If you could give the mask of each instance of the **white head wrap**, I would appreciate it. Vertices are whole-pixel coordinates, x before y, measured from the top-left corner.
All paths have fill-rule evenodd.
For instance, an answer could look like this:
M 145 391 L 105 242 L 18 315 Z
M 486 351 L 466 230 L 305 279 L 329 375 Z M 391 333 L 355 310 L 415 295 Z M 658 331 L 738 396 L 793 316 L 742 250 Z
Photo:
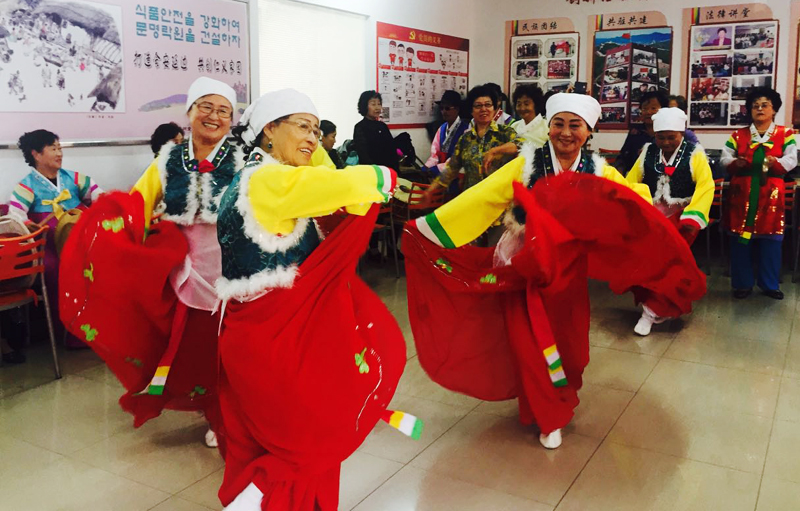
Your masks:
M 657 113 L 653 114 L 652 118 L 653 122 L 653 128 L 655 132 L 664 131 L 671 131 L 684 132 L 686 128 L 687 116 L 681 109 L 673 107 L 671 108 L 660 108 Z
M 288 115 L 299 113 L 307 113 L 319 118 L 316 108 L 308 96 L 293 89 L 284 89 L 267 93 L 261 96 L 246 109 L 238 124 L 247 127 L 241 135 L 243 142 L 252 147 L 265 126 L 275 120 Z
M 593 129 L 601 113 L 601 109 L 597 100 L 590 96 L 582 94 L 572 93 L 557 93 L 550 97 L 546 104 L 547 119 L 548 124 L 555 115 L 562 112 L 567 112 L 575 114 L 581 117 L 586 122 L 590 129 Z
M 206 77 L 200 77 L 193 82 L 189 88 L 187 95 L 186 110 L 188 112 L 197 100 L 205 96 L 214 94 L 222 96 L 230 102 L 233 109 L 235 109 L 237 104 L 237 98 L 236 93 L 232 87 L 220 81 Z

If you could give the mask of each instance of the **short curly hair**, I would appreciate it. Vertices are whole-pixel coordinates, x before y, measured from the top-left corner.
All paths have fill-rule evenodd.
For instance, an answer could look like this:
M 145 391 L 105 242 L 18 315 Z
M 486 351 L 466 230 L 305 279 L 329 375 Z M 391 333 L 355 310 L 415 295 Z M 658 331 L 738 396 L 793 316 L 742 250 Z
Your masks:
M 361 116 L 366 116 L 368 111 L 368 104 L 370 100 L 376 98 L 382 102 L 382 98 L 381 94 L 374 90 L 369 90 L 363 92 L 360 96 L 358 103 L 358 111 Z
M 758 99 L 763 97 L 768 99 L 772 103 L 773 109 L 776 114 L 780 109 L 782 105 L 782 100 L 780 94 L 771 88 L 761 86 L 753 89 L 747 94 L 745 102 L 746 112 L 746 118 L 748 123 L 752 123 L 752 107 L 754 102 Z
M 499 97 L 493 89 L 484 85 L 479 85 L 472 88 L 468 93 L 465 102 L 465 108 L 471 111 L 474 103 L 479 98 L 484 97 L 488 97 L 490 98 L 495 109 L 498 107 L 499 101 Z
M 18 140 L 18 146 L 23 153 L 26 163 L 31 167 L 36 168 L 36 163 L 32 153 L 34 151 L 41 153 L 45 147 L 52 145 L 60 139 L 55 133 L 42 129 L 24 133 Z
M 544 109 L 544 95 L 540 87 L 535 84 L 520 84 L 515 89 L 512 95 L 513 104 L 515 105 L 518 100 L 524 96 L 528 97 L 533 101 L 536 114 L 541 113 Z
M 160 124 L 151 135 L 150 142 L 151 149 L 155 155 L 158 155 L 161 149 L 165 144 L 179 135 L 185 135 L 184 130 L 174 122 Z

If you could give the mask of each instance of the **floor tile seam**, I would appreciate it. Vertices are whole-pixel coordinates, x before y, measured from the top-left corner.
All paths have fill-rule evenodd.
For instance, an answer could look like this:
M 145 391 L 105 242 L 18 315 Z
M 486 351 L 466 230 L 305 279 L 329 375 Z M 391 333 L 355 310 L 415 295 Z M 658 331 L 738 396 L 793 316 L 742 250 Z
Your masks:
M 762 472 L 758 487 L 755 510 L 757 510 L 764 478 L 765 471 L 770 449 L 773 435 L 775 429 L 775 425 L 778 421 L 777 414 L 778 403 L 779 403 L 783 382 L 781 377 L 779 385 L 777 396 L 776 395 L 775 412 L 772 422 L 770 426 L 770 430 L 768 438 L 766 452 L 762 466 Z
M 763 476 L 763 468 L 762 469 L 762 473 L 753 472 L 704 460 L 700 460 L 686 456 L 682 456 L 649 447 L 635 446 L 626 444 L 609 438 L 607 442 L 630 449 L 637 449 L 677 459 L 689 461 L 728 470 L 734 471 L 740 473 L 759 477 Z M 764 458 L 765 460 L 768 449 L 765 452 Z
M 656 363 L 651 368 L 646 377 L 642 379 L 642 381 L 639 385 L 634 392 L 634 399 L 636 396 L 644 385 L 649 379 L 652 375 L 655 370 L 660 364 L 663 359 L 663 355 L 662 357 L 656 357 L 657 359 Z M 632 397 L 631 401 L 633 400 Z
M 749 336 L 743 335 L 715 335 L 715 338 L 734 338 L 738 340 L 750 342 L 763 344 L 764 343 L 768 343 L 772 345 L 784 345 L 788 347 L 790 343 L 790 334 L 785 341 L 776 340 L 772 339 L 761 339 Z M 691 333 L 690 329 L 675 333 L 676 337 L 683 333 Z
M 444 431 L 438 436 L 427 446 L 414 456 L 410 460 L 403 465 L 408 466 L 412 464 L 415 459 L 416 459 L 429 449 L 439 440 L 460 423 L 465 420 L 468 416 L 474 412 L 477 407 L 482 403 L 479 402 L 468 412 L 456 421 L 448 428 Z
M 782 377 L 783 373 L 783 368 L 780 369 L 780 374 L 775 374 L 740 368 L 718 365 L 710 363 L 681 359 L 674 356 L 668 356 L 666 354 L 661 358 L 668 360 L 691 363 L 704 366 L 722 369 L 726 369 L 743 372 L 749 374 L 755 374 L 776 377 Z M 784 360 L 786 356 L 784 352 Z M 785 359 L 784 361 L 784 367 L 785 365 Z M 776 366 L 776 371 L 778 370 Z
M 617 348 L 613 348 L 609 346 L 596 346 L 590 343 L 589 342 L 589 346 L 596 348 L 600 348 L 605 350 L 609 350 L 616 351 L 620 353 L 628 353 L 632 355 L 640 355 L 644 357 L 656 358 L 656 359 L 661 357 L 658 355 L 648 355 L 647 353 L 643 353 L 639 351 L 632 351 L 624 350 Z M 589 360 L 591 363 L 591 358 Z
M 191 487 L 211 477 L 219 471 L 225 468 L 225 464 L 223 459 L 223 465 L 215 469 L 210 473 L 206 475 L 201 477 L 195 481 L 189 484 L 185 487 L 171 494 L 177 497 L 181 493 L 187 490 Z M 188 498 L 184 497 L 179 497 L 188 501 L 201 506 L 206 507 L 202 504 L 194 501 Z
M 373 494 L 395 477 L 400 471 L 404 469 L 408 465 L 403 465 L 395 470 L 389 477 L 380 484 L 373 489 L 347 511 L 354 509 L 360 505 L 365 501 Z M 377 457 L 380 459 L 385 459 L 383 458 Z M 364 454 L 369 454 L 367 453 L 361 453 Z M 376 457 L 378 456 L 370 455 Z M 389 461 L 394 461 L 393 459 Z
M 698 365 L 705 367 L 714 367 L 712 368 L 734 371 L 747 374 L 755 375 L 768 376 L 772 378 L 777 378 L 779 379 L 783 376 L 779 375 L 771 375 L 764 373 L 758 373 L 737 368 L 732 368 L 720 366 L 716 366 L 711 364 L 707 364 L 700 362 L 683 360 L 665 357 L 662 357 L 663 359 L 691 364 Z
M 159 502 L 153 506 L 149 508 L 148 507 L 148 511 L 151 511 L 161 505 L 165 503 L 172 498 L 172 495 L 171 495 L 169 496 L 168 496 L 163 500 Z
M 583 472 L 600 448 L 606 441 L 611 432 L 614 429 L 621 418 L 630 406 L 639 391 L 633 392 L 633 396 L 628 401 L 623 409 L 617 417 L 611 427 L 607 431 L 587 460 L 583 467 L 573 479 L 569 486 L 563 494 L 554 508 L 554 511 L 557 511 L 563 500 L 577 481 Z
M 92 462 L 72 457 L 73 456 L 66 456 L 69 460 L 79 462 L 101 471 L 105 472 L 114 476 L 125 480 L 160 492 L 169 495 L 169 498 L 178 494 L 153 486 L 150 484 L 135 480 L 127 476 L 115 473 L 107 469 Z

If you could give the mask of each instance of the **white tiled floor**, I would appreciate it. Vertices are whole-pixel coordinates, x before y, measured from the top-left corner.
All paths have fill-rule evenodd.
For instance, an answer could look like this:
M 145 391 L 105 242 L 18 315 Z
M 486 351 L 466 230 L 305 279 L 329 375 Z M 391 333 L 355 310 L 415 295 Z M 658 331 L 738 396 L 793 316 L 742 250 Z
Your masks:
M 422 440 L 412 441 L 381 424 L 343 465 L 340 509 L 362 511 L 462 510 L 593 511 L 655 510 L 800 511 L 800 322 L 794 322 L 800 302 L 794 284 L 785 282 L 786 299 L 781 303 L 757 294 L 742 302 L 730 299 L 726 277 L 709 279 L 709 292 L 691 316 L 659 326 L 645 339 L 631 334 L 638 315 L 628 297 L 615 297 L 602 284 L 592 283 L 591 359 L 575 420 L 565 429 L 563 447 L 547 452 L 537 442 L 536 430 L 517 423 L 515 402 L 488 403 L 449 392 L 432 383 L 417 362 L 406 311 L 405 280 L 368 271 L 368 281 L 384 299 L 406 334 L 409 360 L 393 406 L 416 414 L 427 422 Z M 65 378 L 53 382 L 46 346 L 33 346 L 27 365 L 0 367 L 0 510 L 204 511 L 221 509 L 216 493 L 223 476 L 223 463 L 215 451 L 203 447 L 204 422 L 194 414 L 169 413 L 137 430 L 116 403 L 122 389 L 92 352 L 62 352 Z

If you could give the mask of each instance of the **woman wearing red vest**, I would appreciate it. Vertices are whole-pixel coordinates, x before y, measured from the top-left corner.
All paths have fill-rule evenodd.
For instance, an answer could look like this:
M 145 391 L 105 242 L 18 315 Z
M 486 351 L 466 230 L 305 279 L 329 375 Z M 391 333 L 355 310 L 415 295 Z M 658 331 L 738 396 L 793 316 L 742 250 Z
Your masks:
M 734 237 L 731 246 L 731 277 L 734 298 L 745 298 L 751 293 L 754 282 L 751 259 L 753 250 L 758 250 L 757 284 L 768 297 L 781 300 L 784 295 L 779 289 L 779 276 L 781 265 L 781 248 L 784 232 L 785 196 L 784 175 L 797 165 L 797 152 L 794 134 L 791 128 L 776 125 L 774 119 L 782 104 L 780 95 L 772 89 L 761 87 L 751 90 L 746 99 L 746 106 L 751 125 L 734 132 L 723 148 L 722 162 L 731 176 L 730 189 L 730 206 L 728 210 L 727 225 Z

